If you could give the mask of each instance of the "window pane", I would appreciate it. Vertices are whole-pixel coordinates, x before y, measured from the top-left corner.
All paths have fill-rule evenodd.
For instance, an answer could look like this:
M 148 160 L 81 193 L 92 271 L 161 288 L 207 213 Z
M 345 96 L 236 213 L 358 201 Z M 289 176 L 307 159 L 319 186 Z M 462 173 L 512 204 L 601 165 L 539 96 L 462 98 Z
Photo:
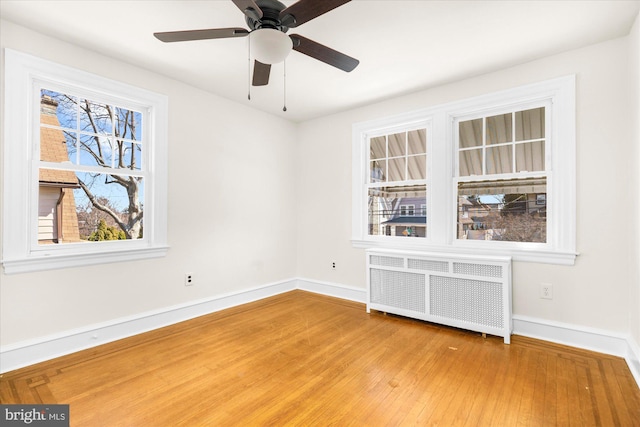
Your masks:
M 492 144 L 505 143 L 513 141 L 512 132 L 512 114 L 510 113 L 489 117 L 486 120 L 486 144 Z
M 93 166 L 112 167 L 113 153 L 111 138 L 100 136 L 80 135 L 80 165 Z
M 388 179 L 387 181 L 391 182 L 398 181 L 402 181 L 406 179 L 406 175 L 405 171 L 406 167 L 406 158 L 402 157 L 403 158 L 394 158 L 388 160 Z
M 392 134 L 388 136 L 388 151 L 389 149 L 388 156 L 391 157 L 395 157 L 402 156 L 406 155 L 406 132 L 401 132 L 403 133 Z
M 513 171 L 512 165 L 513 161 L 512 155 L 513 151 L 513 147 L 510 145 L 508 146 L 488 147 L 486 151 L 486 174 L 495 174 L 512 173 Z
M 386 157 L 386 136 L 370 138 L 370 160 L 377 159 L 381 159 Z
M 422 154 L 426 153 L 426 129 L 420 129 L 408 132 L 408 154 L 411 155 L 418 154 Z
M 368 235 L 383 235 L 407 237 L 426 237 L 426 209 L 415 210 L 415 206 L 426 206 L 426 186 L 403 186 L 372 188 L 368 189 Z
M 482 175 L 482 149 L 474 149 L 470 150 L 460 151 L 459 156 L 459 164 L 460 176 Z
M 133 142 L 125 142 L 118 140 L 115 152 L 115 166 L 118 168 L 124 168 L 134 170 L 141 170 L 141 145 Z
M 535 142 L 516 144 L 516 172 L 533 171 L 545 171 L 545 146 L 544 141 L 537 141 Z
M 79 104 L 80 112 L 80 130 L 90 133 L 101 134 L 113 134 L 112 107 L 108 105 L 95 102 L 86 99 L 82 99 Z
M 414 156 L 408 157 L 408 179 L 413 180 L 426 179 L 426 155 L 420 155 L 418 156 Z
M 40 160 L 48 162 L 67 162 L 74 159 L 69 155 L 75 152 L 75 142 L 73 136 L 68 137 L 67 133 L 59 129 L 46 127 L 40 127 Z
M 142 114 L 138 112 L 117 107 L 116 110 L 116 136 L 129 140 L 142 141 Z
M 142 217 L 144 193 L 143 178 L 114 176 L 103 174 L 77 173 L 41 168 L 39 174 L 40 184 L 38 198 L 38 244 L 54 244 L 109 240 L 121 240 L 142 237 Z M 127 192 L 137 195 L 130 200 Z M 85 185 L 91 197 L 87 193 L 80 185 Z
M 386 160 L 378 160 L 370 162 L 370 182 L 373 183 L 382 182 L 386 180 L 387 173 L 386 172 Z
M 460 148 L 468 148 L 473 147 L 482 146 L 482 118 L 478 119 L 461 122 L 459 124 L 459 140 Z
M 76 98 L 49 90 L 41 90 L 40 123 L 55 126 L 61 126 L 70 129 L 76 129 L 77 125 L 77 113 Z
M 519 141 L 535 139 L 541 139 L 545 137 L 545 107 L 523 111 L 515 112 L 516 128 L 516 141 Z
M 545 243 L 546 239 L 546 178 L 541 178 L 506 181 L 495 181 L 472 183 L 460 183 L 458 189 L 458 202 L 457 233 L 458 239 L 508 241 Z

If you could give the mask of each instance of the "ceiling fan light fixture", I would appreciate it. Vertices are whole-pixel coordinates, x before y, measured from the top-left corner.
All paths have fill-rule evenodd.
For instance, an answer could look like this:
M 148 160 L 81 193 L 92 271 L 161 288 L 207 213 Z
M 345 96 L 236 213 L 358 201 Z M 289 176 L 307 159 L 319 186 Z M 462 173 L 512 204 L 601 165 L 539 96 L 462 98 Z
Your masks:
M 256 60 L 265 64 L 275 64 L 284 61 L 294 46 L 291 38 L 281 31 L 277 29 L 267 28 L 262 28 L 252 31 L 249 35 L 251 52 Z

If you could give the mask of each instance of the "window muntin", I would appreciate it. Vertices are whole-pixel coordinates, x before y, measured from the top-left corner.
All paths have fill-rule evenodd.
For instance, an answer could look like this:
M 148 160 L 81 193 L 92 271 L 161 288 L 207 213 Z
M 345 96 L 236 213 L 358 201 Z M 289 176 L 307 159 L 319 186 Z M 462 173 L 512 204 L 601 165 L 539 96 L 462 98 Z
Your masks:
M 40 128 L 38 146 L 40 151 L 38 169 L 38 245 L 84 243 L 108 240 L 125 240 L 142 238 L 144 196 L 143 137 L 144 113 L 107 102 L 102 102 L 45 87 L 40 90 Z M 53 188 L 58 188 L 59 198 L 52 210 L 51 192 Z M 39 230 L 44 227 L 53 231 L 44 233 Z M 109 232 L 104 233 L 105 226 Z
M 545 147 L 547 139 L 547 122 L 546 105 L 517 110 L 475 118 L 457 120 L 458 154 L 457 201 L 457 239 L 538 243 L 547 244 L 547 217 L 546 200 L 547 188 Z M 545 203 L 537 203 L 543 196 Z
M 419 128 L 392 132 L 370 137 L 367 141 L 369 157 L 368 164 L 367 216 L 369 236 L 419 237 L 426 237 L 427 199 L 427 128 Z M 425 206 L 423 210 L 416 215 L 415 206 Z
M 545 171 L 545 162 L 546 108 L 544 106 L 525 110 L 461 121 L 458 122 L 458 143 L 459 169 L 458 176 L 473 176 L 507 174 L 524 172 Z

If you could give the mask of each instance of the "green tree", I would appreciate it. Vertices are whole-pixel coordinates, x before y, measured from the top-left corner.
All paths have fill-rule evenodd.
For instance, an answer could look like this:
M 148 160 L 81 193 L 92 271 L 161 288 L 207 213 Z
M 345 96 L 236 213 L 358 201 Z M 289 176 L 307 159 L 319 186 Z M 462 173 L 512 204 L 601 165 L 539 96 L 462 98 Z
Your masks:
M 116 227 L 112 226 L 108 226 L 104 219 L 100 219 L 98 227 L 96 231 L 91 234 L 88 238 L 89 241 L 95 241 L 118 240 L 126 240 L 127 236 L 124 231 Z

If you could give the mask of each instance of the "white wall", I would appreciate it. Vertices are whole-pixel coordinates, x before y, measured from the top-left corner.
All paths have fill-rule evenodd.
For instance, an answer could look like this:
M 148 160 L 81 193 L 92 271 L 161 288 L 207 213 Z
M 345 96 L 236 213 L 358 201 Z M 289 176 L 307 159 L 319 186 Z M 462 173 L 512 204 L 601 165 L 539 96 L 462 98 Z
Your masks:
M 0 344 L 8 345 L 153 310 L 233 292 L 296 276 L 365 289 L 365 262 L 363 250 L 351 248 L 351 124 L 574 73 L 577 77 L 578 250 L 581 254 L 572 267 L 517 262 L 514 266 L 514 314 L 625 333 L 631 330 L 636 342 L 640 342 L 640 274 L 638 264 L 640 229 L 637 222 L 640 193 L 640 178 L 636 169 L 640 159 L 639 134 L 628 126 L 638 118 L 638 97 L 629 96 L 629 86 L 634 84 L 637 95 L 638 53 L 638 20 L 630 36 L 529 63 L 296 125 L 215 96 L 167 78 L 1 21 L 0 45 L 169 95 L 170 104 L 169 255 L 161 259 L 7 276 L 0 272 Z M 554 284 L 554 299 L 550 301 L 537 298 L 540 281 Z M 196 285 L 185 289 L 182 276 L 188 271 L 195 274 Z
M 156 74 L 33 32 L 8 22 L 1 21 L 0 45 L 161 93 L 169 95 L 169 192 L 168 233 L 170 248 L 168 256 L 160 259 L 15 275 L 0 274 L 0 344 L 9 345 L 120 318 L 292 278 L 295 274 L 295 226 L 294 169 L 295 126 L 288 122 L 229 101 Z M 188 288 L 184 286 L 184 272 L 194 272 L 196 285 Z
M 563 266 L 516 262 L 513 268 L 514 314 L 552 321 L 625 333 L 629 332 L 629 311 L 638 309 L 637 302 L 629 302 L 630 271 L 625 253 L 634 239 L 630 222 L 638 220 L 628 191 L 631 166 L 628 157 L 633 145 L 630 137 L 627 66 L 628 38 L 621 38 L 515 67 L 430 89 L 376 104 L 304 123 L 300 127 L 300 145 L 297 158 L 298 186 L 296 190 L 299 211 L 298 234 L 298 276 L 361 287 L 365 286 L 365 258 L 363 250 L 353 249 L 350 242 L 351 200 L 351 127 L 353 123 L 387 116 L 570 74 L 577 74 L 577 197 L 578 203 L 577 244 L 580 254 L 574 266 Z M 539 287 L 541 282 L 554 284 L 554 300 L 539 299 Z M 330 260 L 337 261 L 337 270 L 330 269 Z
M 632 183 L 629 187 L 628 198 L 633 201 L 632 213 L 633 217 L 631 223 L 634 227 L 633 237 L 629 251 L 629 259 L 631 287 L 630 292 L 630 324 L 631 334 L 636 344 L 640 344 L 640 173 L 638 165 L 640 165 L 640 14 L 638 14 L 629 37 L 629 78 L 630 112 L 629 121 L 632 127 L 632 134 L 631 141 L 634 149 L 632 150 L 628 160 L 630 164 L 630 178 Z

